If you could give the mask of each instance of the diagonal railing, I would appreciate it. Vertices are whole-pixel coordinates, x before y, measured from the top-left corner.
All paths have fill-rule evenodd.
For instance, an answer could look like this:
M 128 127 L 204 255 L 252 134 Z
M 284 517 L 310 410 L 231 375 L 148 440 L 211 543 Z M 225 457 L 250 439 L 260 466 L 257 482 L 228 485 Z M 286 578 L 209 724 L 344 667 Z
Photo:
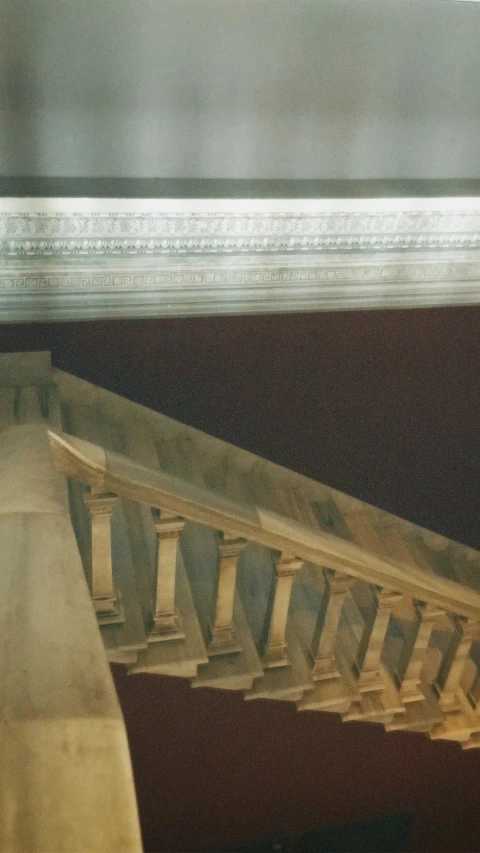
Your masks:
M 353 577 L 387 590 L 394 590 L 421 601 L 425 601 L 463 617 L 480 618 L 480 593 L 460 584 L 385 558 L 321 530 L 315 530 L 254 505 L 241 504 L 220 495 L 212 490 L 159 470 L 152 470 L 133 461 L 124 455 L 106 450 L 99 446 L 67 434 L 49 430 L 48 434 L 55 462 L 59 470 L 92 486 L 97 493 L 109 493 L 153 507 L 277 550 L 303 560 L 349 574 Z
M 209 621 L 204 633 L 204 659 L 196 657 L 201 670 L 194 682 L 245 690 L 247 698 L 279 698 L 297 702 L 299 708 L 339 712 L 345 720 L 369 720 L 382 723 L 387 730 L 406 729 L 428 732 L 430 737 L 460 741 L 464 748 L 476 747 L 480 724 L 476 685 L 479 677 L 480 592 L 435 574 L 414 561 L 397 529 L 371 527 L 359 513 L 355 521 L 361 533 L 356 542 L 262 508 L 252 500 L 236 501 L 207 487 L 202 477 L 194 482 L 55 429 L 47 430 L 55 466 L 64 474 L 91 487 L 84 501 L 90 509 L 92 596 L 100 624 L 108 625 L 125 619 L 117 606 L 111 552 L 110 508 L 119 497 L 123 505 L 134 504 L 154 511 L 153 524 L 157 541 L 155 601 L 147 640 L 148 650 L 131 670 L 169 673 L 164 661 L 179 654 L 188 634 L 182 627 L 182 608 L 177 608 L 178 557 L 185 548 L 194 562 L 195 604 Z M 217 559 L 215 589 L 208 591 L 207 564 L 205 534 L 214 536 Z M 242 631 L 243 640 L 236 636 L 236 619 L 246 616 L 252 633 Z M 241 643 L 254 641 L 247 672 L 244 668 L 246 648 Z M 308 602 L 305 608 L 297 598 L 303 584 Z M 245 608 L 245 616 L 239 610 L 236 587 Z M 243 566 L 236 580 L 238 560 Z M 380 541 L 387 547 L 376 550 Z

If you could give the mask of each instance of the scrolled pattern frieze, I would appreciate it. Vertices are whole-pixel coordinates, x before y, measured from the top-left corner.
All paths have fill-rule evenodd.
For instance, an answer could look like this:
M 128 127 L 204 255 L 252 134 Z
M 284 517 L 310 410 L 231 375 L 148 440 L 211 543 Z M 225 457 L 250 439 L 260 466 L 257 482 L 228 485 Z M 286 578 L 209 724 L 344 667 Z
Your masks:
M 0 321 L 129 317 L 153 317 L 206 314 L 334 310 L 362 308 L 468 304 L 480 303 L 480 198 L 445 198 L 238 200 L 99 199 L 0 199 Z
M 185 201 L 183 210 L 136 210 L 132 199 L 129 210 L 115 210 L 115 200 L 102 200 L 107 210 L 73 211 L 65 204 L 65 210 L 4 210 L 0 207 L 0 253 L 7 257 L 128 255 L 204 253 L 336 252 L 346 252 L 427 249 L 480 249 L 480 200 L 470 199 L 465 209 L 457 205 L 465 200 L 455 198 L 456 206 L 437 199 L 438 209 L 430 204 L 423 210 L 417 200 L 411 200 L 411 210 L 405 199 L 401 209 L 395 209 L 394 200 L 380 199 L 377 210 L 372 209 L 371 199 L 364 207 L 357 201 L 351 203 L 351 209 L 316 209 L 311 200 L 304 210 L 276 210 L 272 200 L 270 211 L 265 201 L 257 211 L 255 201 L 250 201 L 251 209 L 228 210 L 228 203 L 235 207 L 235 202 L 225 202 L 225 209 L 218 211 L 206 201 L 197 210 L 189 210 L 189 201 Z M 348 203 L 344 202 L 339 207 L 348 208 Z M 333 200 L 327 208 L 335 207 Z

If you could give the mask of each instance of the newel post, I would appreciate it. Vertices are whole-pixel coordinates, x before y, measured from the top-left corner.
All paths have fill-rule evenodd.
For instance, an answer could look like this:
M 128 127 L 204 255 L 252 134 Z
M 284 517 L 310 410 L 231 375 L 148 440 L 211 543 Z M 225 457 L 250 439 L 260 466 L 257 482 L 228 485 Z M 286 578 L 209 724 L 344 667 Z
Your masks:
M 120 853 L 141 853 L 141 842 L 131 766 L 125 728 L 83 570 L 62 487 L 62 479 L 55 470 L 45 425 L 35 424 L 8 428 L 0 437 L 0 853 Z

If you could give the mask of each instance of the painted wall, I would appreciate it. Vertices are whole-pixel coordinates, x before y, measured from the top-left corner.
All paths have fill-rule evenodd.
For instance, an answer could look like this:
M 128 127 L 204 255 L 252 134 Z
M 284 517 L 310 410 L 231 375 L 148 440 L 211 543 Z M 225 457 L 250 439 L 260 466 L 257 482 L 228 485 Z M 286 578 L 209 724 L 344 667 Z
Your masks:
M 264 178 L 445 178 L 478 177 L 480 170 L 478 81 L 480 77 L 480 8 L 478 4 L 415 0 L 179 0 L 40 0 L 0 0 L 0 175 Z

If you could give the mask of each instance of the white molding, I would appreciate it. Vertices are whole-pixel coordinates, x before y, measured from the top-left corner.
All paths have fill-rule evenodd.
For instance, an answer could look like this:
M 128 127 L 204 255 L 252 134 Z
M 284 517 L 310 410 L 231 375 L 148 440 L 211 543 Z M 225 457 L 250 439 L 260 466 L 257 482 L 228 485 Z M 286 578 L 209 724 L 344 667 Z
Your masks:
M 329 310 L 480 303 L 480 198 L 313 199 L 154 199 L 0 198 L 0 317 L 3 322 L 41 320 Z
M 476 196 L 404 196 L 349 198 L 260 198 L 249 197 L 235 198 L 173 198 L 53 197 L 24 196 L 0 197 L 0 214 L 59 214 L 63 216 L 70 214 L 137 214 L 148 213 L 192 215 L 217 213 L 232 214 L 299 213 L 308 214 L 336 212 L 371 212 L 384 214 L 392 211 L 408 213 L 412 211 L 452 213 L 460 211 L 478 212 L 480 208 L 480 197 Z
M 54 198 L 0 199 L 0 254 L 9 257 L 63 255 L 218 253 L 298 251 L 346 251 L 433 248 L 480 248 L 480 198 L 453 198 L 327 199 L 214 199 L 60 199 Z

